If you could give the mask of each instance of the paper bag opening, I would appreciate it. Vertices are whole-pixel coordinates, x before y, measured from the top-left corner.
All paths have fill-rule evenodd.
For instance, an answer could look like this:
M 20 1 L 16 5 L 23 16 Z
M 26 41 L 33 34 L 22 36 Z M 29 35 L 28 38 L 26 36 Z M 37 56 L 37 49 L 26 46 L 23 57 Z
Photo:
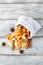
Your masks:
M 22 15 L 23 16 L 19 16 L 18 19 L 18 21 L 15 25 L 15 27 L 20 24 L 24 26 L 24 28 L 25 26 L 27 30 L 30 30 L 30 37 L 28 37 L 29 39 L 32 38 L 41 27 L 41 26 L 37 21 L 32 18 L 31 17 Z

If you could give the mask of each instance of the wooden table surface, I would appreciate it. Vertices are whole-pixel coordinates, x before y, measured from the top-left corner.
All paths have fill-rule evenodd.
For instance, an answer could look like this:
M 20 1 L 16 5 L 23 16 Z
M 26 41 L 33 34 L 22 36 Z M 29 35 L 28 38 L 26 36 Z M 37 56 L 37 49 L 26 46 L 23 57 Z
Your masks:
M 43 65 L 43 0 L 0 0 L 0 26 L 1 24 L 0 29 L 0 65 L 25 65 L 23 64 L 28 65 Z M 30 16 L 35 19 L 35 20 L 41 24 L 41 28 L 42 27 L 32 39 L 32 48 L 29 48 L 27 51 L 25 48 L 25 53 L 22 55 L 20 55 L 18 51 L 14 50 L 14 51 L 11 50 L 9 46 L 2 47 L 1 44 L 3 41 L 6 42 L 7 42 L 7 39 L 5 38 L 6 34 L 10 32 L 11 31 L 9 31 L 12 26 L 14 26 L 17 21 L 17 19 L 19 15 L 26 15 Z M 6 27 L 3 28 L 3 24 L 7 25 L 6 26 Z M 10 22 L 9 24 L 7 23 Z

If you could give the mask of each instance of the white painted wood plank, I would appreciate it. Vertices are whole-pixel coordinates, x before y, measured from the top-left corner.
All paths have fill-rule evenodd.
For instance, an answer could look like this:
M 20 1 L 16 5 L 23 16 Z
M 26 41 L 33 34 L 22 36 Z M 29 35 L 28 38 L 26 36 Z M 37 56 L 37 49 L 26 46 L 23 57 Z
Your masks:
M 20 2 L 43 2 L 43 0 L 0 0 L 0 3 L 9 3 Z
M 28 64 L 33 65 L 34 64 L 35 65 L 42 65 L 43 63 L 43 56 L 0 56 L 0 64 L 4 65 L 2 64 L 6 65 L 6 64 L 10 65 L 8 64 L 13 65 L 11 64 L 15 65 L 13 64 L 20 65 L 25 65 L 23 64 L 28 65 Z M 35 64 L 35 63 L 36 63 L 37 64 Z
M 22 55 L 26 54 L 24 55 L 43 55 L 43 38 L 33 38 L 32 41 L 32 47 L 28 49 L 22 48 L 24 50 L 24 54 Z M 0 38 L 0 56 L 2 54 L 15 55 L 20 55 L 19 50 L 16 50 L 12 51 L 9 45 L 6 45 L 4 48 L 1 44 L 3 43 L 1 42 L 5 42 L 8 43 L 8 40 L 5 38 Z
M 0 4 L 0 19 L 17 19 L 19 17 L 17 16 L 23 15 L 27 15 L 37 19 L 39 18 L 43 18 L 43 4 Z
M 0 65 L 25 65 L 23 64 L 28 65 L 43 65 L 43 56 L 0 56 Z
M 0 20 L 0 37 L 5 37 L 7 33 L 8 34 L 12 32 L 9 30 L 13 27 L 15 27 L 15 25 L 17 22 L 17 20 Z M 35 21 L 39 22 L 42 27 L 37 33 L 35 36 L 43 36 L 43 20 L 37 20 Z

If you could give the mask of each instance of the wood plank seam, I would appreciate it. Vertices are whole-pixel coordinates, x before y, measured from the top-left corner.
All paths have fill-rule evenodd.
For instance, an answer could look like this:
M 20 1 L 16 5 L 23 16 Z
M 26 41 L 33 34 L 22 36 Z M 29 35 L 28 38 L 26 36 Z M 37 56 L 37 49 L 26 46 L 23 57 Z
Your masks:
M 1 17 L 0 21 L 3 20 L 19 20 L 17 19 L 9 19 L 11 18 L 7 19 L 2 19 Z M 43 18 L 33 18 L 32 16 L 33 19 L 38 20 L 43 20 Z
M 43 4 L 43 2 L 14 2 L 12 3 L 0 3 L 1 4 Z
M 0 54 L 0 56 L 43 56 L 43 55 L 37 54 Z

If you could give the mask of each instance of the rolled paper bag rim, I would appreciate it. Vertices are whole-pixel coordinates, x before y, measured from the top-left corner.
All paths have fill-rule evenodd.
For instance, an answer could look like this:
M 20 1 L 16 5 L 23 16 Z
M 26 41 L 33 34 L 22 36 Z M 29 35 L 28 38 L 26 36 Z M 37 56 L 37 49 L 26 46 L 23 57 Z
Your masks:
M 15 27 L 19 24 L 23 25 L 26 29 L 30 31 L 30 37 L 28 37 L 29 39 L 33 37 L 37 31 L 41 28 L 40 24 L 35 20 L 32 18 L 31 17 L 22 15 L 23 16 L 19 16 L 18 19 L 18 21 L 15 25 Z M 37 24 L 37 25 L 36 26 L 36 24 Z

